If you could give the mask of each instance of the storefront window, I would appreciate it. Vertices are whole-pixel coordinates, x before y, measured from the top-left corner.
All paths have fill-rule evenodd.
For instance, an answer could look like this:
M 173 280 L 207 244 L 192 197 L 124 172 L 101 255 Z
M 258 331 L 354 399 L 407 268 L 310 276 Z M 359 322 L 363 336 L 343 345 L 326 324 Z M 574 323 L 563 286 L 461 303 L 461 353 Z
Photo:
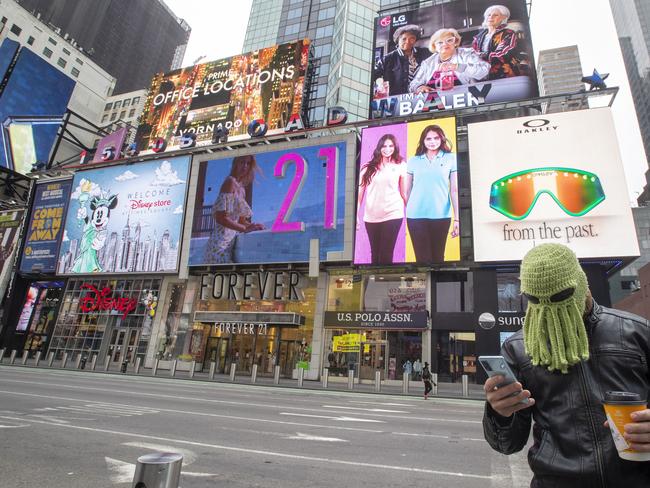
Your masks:
M 517 273 L 498 273 L 497 276 L 498 302 L 498 312 L 524 312 L 526 309 L 526 305 L 524 297 L 521 293 L 519 277 Z
M 412 364 L 417 360 L 422 360 L 422 332 L 418 330 L 392 330 L 388 328 L 378 330 L 350 328 L 342 329 L 334 328 L 326 323 L 326 342 L 327 346 L 324 363 L 332 376 L 347 376 L 350 370 L 354 371 L 357 378 L 373 381 L 378 370 L 382 379 L 400 380 L 406 370 L 413 374 Z M 328 300 L 328 312 L 387 312 L 391 313 L 426 312 L 426 273 L 362 273 L 356 274 L 334 274 L 329 277 Z M 426 328 L 426 323 L 420 325 Z
M 205 369 L 209 368 L 211 362 L 215 362 L 217 372 L 227 372 L 233 362 L 239 372 L 250 373 L 253 365 L 257 364 L 258 375 L 272 375 L 277 364 L 283 376 L 292 376 L 297 368 L 309 369 L 312 349 L 311 343 L 312 339 L 316 304 L 317 279 L 301 275 L 299 289 L 300 297 L 290 296 L 289 286 L 282 287 L 282 296 L 277 299 L 259 299 L 259 292 L 255 293 L 256 299 L 243 300 L 229 299 L 216 299 L 208 293 L 202 297 L 200 293 L 196 294 L 194 310 L 200 312 L 220 312 L 215 316 L 227 318 L 213 321 L 198 321 L 192 318 L 190 333 L 185 336 L 183 350 L 192 356 Z M 296 317 L 302 324 L 295 323 L 291 324 L 272 321 L 279 314 Z M 202 277 L 194 277 L 190 280 L 198 285 Z M 255 289 L 257 281 L 250 287 Z
M 126 361 L 134 363 L 136 357 L 145 355 L 151 333 L 151 323 L 156 312 L 161 280 L 148 278 L 124 279 L 85 279 L 69 280 L 63 298 L 49 351 L 54 353 L 60 359 L 65 351 L 73 358 L 79 353 L 91 355 L 98 354 L 100 358 L 110 355 L 112 363 Z
M 473 295 L 473 272 L 465 273 L 438 273 L 435 278 L 436 280 L 436 312 L 471 312 L 474 310 Z

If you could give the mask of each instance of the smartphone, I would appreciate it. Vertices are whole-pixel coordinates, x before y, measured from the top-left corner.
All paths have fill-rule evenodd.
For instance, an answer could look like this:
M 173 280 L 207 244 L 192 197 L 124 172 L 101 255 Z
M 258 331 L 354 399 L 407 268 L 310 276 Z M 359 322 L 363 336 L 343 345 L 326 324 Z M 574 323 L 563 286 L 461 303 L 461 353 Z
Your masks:
M 497 385 L 497 389 L 517 381 L 518 380 L 505 360 L 503 356 L 479 356 L 478 360 L 486 372 L 489 377 L 500 375 L 504 376 L 504 381 Z M 520 403 L 528 403 L 528 399 L 526 398 Z M 515 396 L 519 393 L 515 393 L 511 396 Z

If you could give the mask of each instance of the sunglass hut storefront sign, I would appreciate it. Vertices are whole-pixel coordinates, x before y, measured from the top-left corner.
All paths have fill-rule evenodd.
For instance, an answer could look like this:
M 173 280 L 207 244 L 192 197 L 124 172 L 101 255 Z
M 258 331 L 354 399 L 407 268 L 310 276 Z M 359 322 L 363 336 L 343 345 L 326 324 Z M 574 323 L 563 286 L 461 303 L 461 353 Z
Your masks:
M 472 124 L 468 125 L 475 261 L 518 261 L 534 246 L 547 242 L 563 243 L 571 247 L 580 258 L 621 257 L 638 256 L 638 248 L 615 130 L 609 107 L 547 115 L 542 118 L 527 117 Z

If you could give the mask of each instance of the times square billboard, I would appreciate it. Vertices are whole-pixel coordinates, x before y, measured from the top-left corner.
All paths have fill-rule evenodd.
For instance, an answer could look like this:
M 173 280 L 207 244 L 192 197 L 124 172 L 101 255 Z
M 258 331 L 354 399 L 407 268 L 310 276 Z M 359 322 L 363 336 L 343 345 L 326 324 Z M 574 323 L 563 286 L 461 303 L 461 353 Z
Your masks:
M 305 39 L 176 70 L 165 74 L 158 74 L 153 78 L 138 129 L 136 139 L 138 151 L 147 151 L 153 141 L 162 138 L 167 142 L 167 149 L 179 148 L 181 137 L 195 133 L 197 145 L 211 144 L 214 130 L 222 127 L 229 130 L 228 139 L 235 140 L 248 138 L 248 124 L 257 120 L 267 124 L 267 135 L 283 132 L 292 114 L 302 115 L 305 85 L 309 57 L 310 41 Z
M 189 266 L 310 262 L 317 251 L 319 262 L 348 261 L 352 259 L 352 217 L 354 210 L 354 166 L 356 147 L 354 135 L 320 137 L 309 141 L 280 143 L 253 149 L 249 148 L 233 151 L 232 156 L 215 158 L 212 153 L 195 158 L 198 175 L 189 253 Z M 312 247 L 317 242 L 317 249 Z
M 527 9 L 524 0 L 502 0 L 498 2 L 455 0 L 439 4 L 380 16 L 375 21 L 373 52 L 373 72 L 371 78 L 370 118 L 405 116 L 422 112 L 439 112 L 491 103 L 521 100 L 537 96 L 538 92 Z

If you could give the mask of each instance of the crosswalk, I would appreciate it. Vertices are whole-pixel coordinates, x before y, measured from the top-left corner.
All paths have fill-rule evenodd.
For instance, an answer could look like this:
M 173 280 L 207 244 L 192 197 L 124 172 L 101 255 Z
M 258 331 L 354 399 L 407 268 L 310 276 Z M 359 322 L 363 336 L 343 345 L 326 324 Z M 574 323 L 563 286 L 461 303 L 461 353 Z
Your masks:
M 79 414 L 89 416 L 114 418 L 118 418 L 147 415 L 159 413 L 159 411 L 151 408 L 109 403 L 101 403 L 91 402 L 93 403 L 56 406 L 30 409 L 32 410 L 25 415 L 28 416 L 43 417 L 43 415 L 52 416 L 59 416 L 62 414 Z

